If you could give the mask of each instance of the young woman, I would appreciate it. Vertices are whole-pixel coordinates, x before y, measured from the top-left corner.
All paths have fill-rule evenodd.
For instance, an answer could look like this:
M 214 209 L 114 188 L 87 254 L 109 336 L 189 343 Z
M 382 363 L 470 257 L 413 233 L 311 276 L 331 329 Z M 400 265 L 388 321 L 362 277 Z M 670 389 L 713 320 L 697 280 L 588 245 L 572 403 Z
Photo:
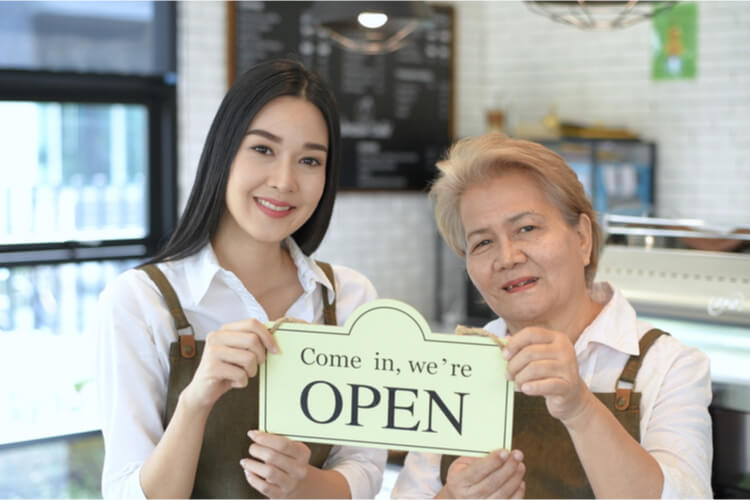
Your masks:
M 499 450 L 483 458 L 457 457 L 410 453 L 393 491 L 394 497 L 514 498 L 699 498 L 711 497 L 711 420 L 707 409 L 712 397 L 708 357 L 638 319 L 635 311 L 621 293 L 609 283 L 594 283 L 602 235 L 593 208 L 573 170 L 555 153 L 542 145 L 527 141 L 509 139 L 498 133 L 458 141 L 440 165 L 441 176 L 431 189 L 438 228 L 450 247 L 465 259 L 468 275 L 498 318 L 485 326 L 485 330 L 508 340 L 502 354 L 508 361 L 507 375 L 515 384 L 513 451 Z
M 257 372 L 267 350 L 274 352 L 278 347 L 263 323 L 287 316 L 311 322 L 342 323 L 356 307 L 377 297 L 374 288 L 364 276 L 348 268 L 318 263 L 309 257 L 323 239 L 331 217 L 339 171 L 339 120 L 333 95 L 321 78 L 294 61 L 281 60 L 260 64 L 239 77 L 222 102 L 208 134 L 190 197 L 169 242 L 146 268 L 126 271 L 101 293 L 98 344 L 98 374 L 105 453 L 102 488 L 105 497 L 149 498 L 204 497 L 373 497 L 380 488 L 386 451 L 350 447 L 310 445 L 257 431 Z

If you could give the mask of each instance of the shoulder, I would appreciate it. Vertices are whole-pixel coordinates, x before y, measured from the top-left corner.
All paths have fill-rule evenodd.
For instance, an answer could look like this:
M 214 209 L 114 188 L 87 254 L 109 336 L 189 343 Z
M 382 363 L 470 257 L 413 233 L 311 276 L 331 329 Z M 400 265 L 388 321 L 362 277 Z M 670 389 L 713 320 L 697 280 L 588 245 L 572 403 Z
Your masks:
M 158 293 L 156 287 L 146 274 L 145 272 L 137 268 L 132 268 L 122 273 L 107 283 L 100 295 L 100 300 L 104 302 L 123 303 L 129 303 L 135 301 L 142 297 Z
M 106 284 L 99 297 L 99 315 L 115 315 L 130 314 L 145 321 L 155 315 L 161 315 L 162 310 L 166 311 L 164 300 L 161 292 L 145 271 L 139 268 L 132 268 L 122 273 Z M 170 282 L 174 279 L 168 265 L 159 263 L 159 267 L 167 277 Z
M 358 271 L 347 266 L 332 264 L 334 274 L 336 291 L 338 297 L 343 298 L 353 295 L 362 297 L 363 299 L 370 300 L 377 298 L 377 292 L 373 284 L 365 275 Z
M 673 335 L 674 332 L 665 332 L 670 334 L 660 336 L 653 344 L 644 358 L 642 368 L 643 375 L 654 381 L 669 381 L 675 384 L 692 382 L 701 385 L 710 385 L 710 361 L 708 356 L 699 349 L 685 344 Z M 639 340 L 653 327 L 647 323 L 639 321 Z
M 680 359 L 684 358 L 696 360 L 708 360 L 708 356 L 699 349 L 685 344 L 675 336 L 673 332 L 664 331 L 665 334 L 660 335 L 653 343 L 646 357 L 650 356 L 653 351 L 661 360 L 670 359 Z M 655 327 L 651 324 L 638 319 L 639 333 L 639 340 Z

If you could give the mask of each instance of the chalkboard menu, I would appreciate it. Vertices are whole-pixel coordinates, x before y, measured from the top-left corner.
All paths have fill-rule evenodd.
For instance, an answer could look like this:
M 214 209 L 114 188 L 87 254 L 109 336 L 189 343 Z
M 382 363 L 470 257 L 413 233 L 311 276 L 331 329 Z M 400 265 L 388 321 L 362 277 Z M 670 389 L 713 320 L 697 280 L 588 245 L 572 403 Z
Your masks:
M 337 45 L 325 31 L 314 27 L 310 13 L 314 2 L 229 2 L 230 80 L 258 62 L 279 57 L 292 57 L 320 73 L 331 85 L 335 92 L 341 115 L 342 135 L 342 156 L 341 189 L 400 190 L 423 190 L 436 175 L 435 163 L 445 152 L 452 140 L 453 13 L 451 7 L 433 6 L 434 23 L 431 29 L 411 34 L 406 44 L 396 51 L 387 54 L 371 55 L 348 51 Z

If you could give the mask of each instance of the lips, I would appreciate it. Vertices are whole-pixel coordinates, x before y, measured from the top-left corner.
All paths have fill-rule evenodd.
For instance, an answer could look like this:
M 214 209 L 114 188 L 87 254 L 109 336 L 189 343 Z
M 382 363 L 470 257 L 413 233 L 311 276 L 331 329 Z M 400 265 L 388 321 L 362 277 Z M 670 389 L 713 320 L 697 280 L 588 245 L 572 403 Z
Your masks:
M 537 282 L 539 278 L 535 277 L 524 277 L 519 279 L 513 280 L 506 283 L 502 286 L 502 289 L 508 292 L 519 291 L 525 287 L 532 285 Z
M 292 212 L 295 208 L 294 206 L 288 203 L 268 198 L 255 197 L 255 202 L 261 211 L 272 217 L 283 217 Z

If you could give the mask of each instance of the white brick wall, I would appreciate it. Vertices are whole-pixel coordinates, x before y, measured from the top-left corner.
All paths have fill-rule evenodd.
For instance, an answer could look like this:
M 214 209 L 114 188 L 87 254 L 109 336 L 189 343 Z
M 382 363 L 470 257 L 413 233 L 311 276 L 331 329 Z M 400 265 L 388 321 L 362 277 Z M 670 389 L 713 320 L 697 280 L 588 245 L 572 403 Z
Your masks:
M 541 119 L 553 105 L 563 119 L 627 127 L 658 143 L 657 212 L 663 216 L 707 218 L 724 224 L 750 224 L 750 30 L 750 2 L 703 2 L 698 5 L 698 77 L 694 80 L 652 82 L 650 75 L 650 21 L 621 30 L 601 33 L 580 31 L 536 15 L 520 2 L 455 2 L 456 24 L 456 130 L 458 137 L 485 132 L 485 110 L 504 106 L 510 125 Z M 402 299 L 417 307 L 430 320 L 434 319 L 436 239 L 429 203 L 422 193 L 352 193 L 339 195 L 329 233 L 318 252 L 318 257 L 357 268 L 373 280 L 382 296 Z M 180 207 L 185 203 L 208 127 L 226 88 L 226 15 L 224 2 L 191 2 L 178 2 L 178 63 Z M 461 261 L 444 252 L 445 282 L 451 283 L 443 302 L 460 315 L 463 295 Z
M 651 81 L 651 21 L 644 21 L 625 29 L 606 32 L 588 32 L 554 22 L 530 11 L 522 2 L 456 2 L 459 55 L 472 54 L 467 62 L 459 58 L 457 79 L 458 97 L 458 135 L 470 135 L 484 130 L 483 115 L 488 108 L 505 107 L 511 128 L 518 123 L 539 120 L 554 106 L 562 119 L 627 127 L 658 144 L 657 212 L 660 216 L 702 218 L 724 224 L 750 224 L 750 95 L 750 2 L 701 2 L 698 6 L 698 74 L 695 80 Z M 485 77 L 478 77 L 478 67 Z M 487 40 L 483 45 L 481 32 Z
M 178 82 L 177 88 L 178 110 L 178 206 L 180 211 L 184 206 L 192 186 L 203 144 L 214 115 L 227 89 L 226 7 L 224 2 L 192 1 L 177 3 L 177 60 Z

